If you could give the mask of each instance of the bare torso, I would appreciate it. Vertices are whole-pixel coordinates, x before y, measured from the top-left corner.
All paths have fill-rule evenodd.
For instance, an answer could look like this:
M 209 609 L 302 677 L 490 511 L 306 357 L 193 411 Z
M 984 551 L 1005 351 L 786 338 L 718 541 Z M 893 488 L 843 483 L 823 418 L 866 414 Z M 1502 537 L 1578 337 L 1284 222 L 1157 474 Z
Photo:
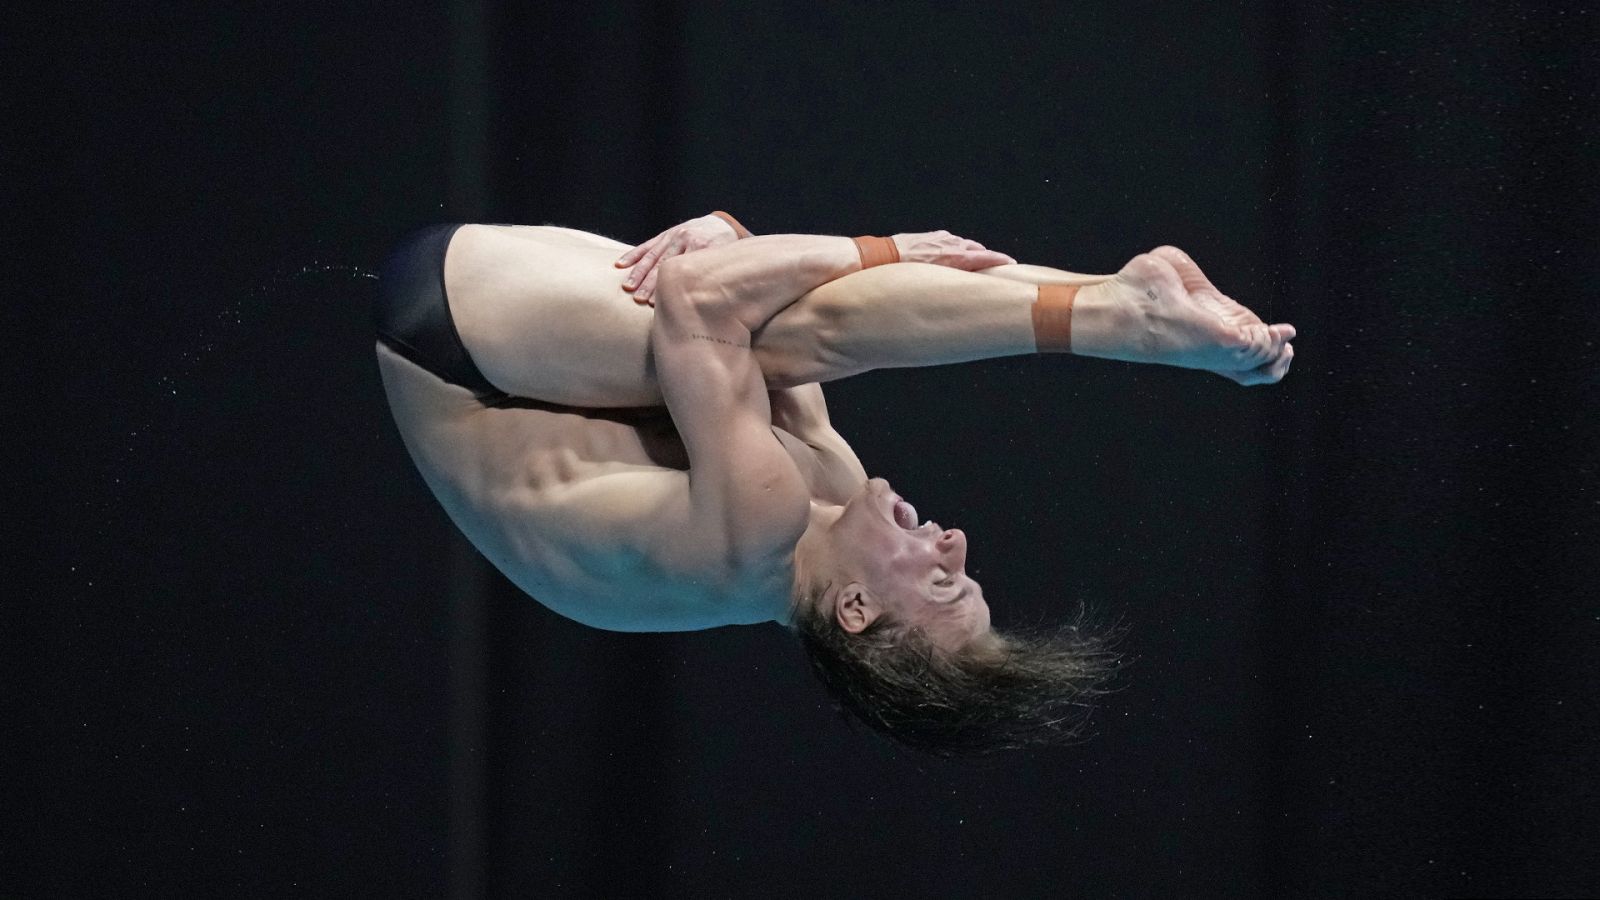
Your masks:
M 786 592 L 793 572 L 734 573 L 684 569 L 659 557 L 660 535 L 687 515 L 688 455 L 665 407 L 583 408 L 518 397 L 491 408 L 479 403 L 466 389 L 447 383 L 379 344 L 376 354 L 394 418 L 417 467 L 456 525 L 512 582 L 558 614 L 595 627 L 632 631 L 688 630 L 769 619 L 772 593 Z M 530 271 L 513 277 L 573 287 L 595 280 L 597 296 L 576 298 L 609 316 L 638 317 L 652 314 L 613 288 L 614 260 L 625 245 L 557 228 L 517 227 L 516 239 L 560 256 L 562 272 L 550 280 Z M 841 439 L 799 438 L 780 420 L 772 430 L 804 478 L 814 502 L 842 504 L 865 480 L 859 463 Z M 446 265 L 446 287 L 459 319 L 478 320 L 461 332 L 475 360 L 481 357 L 474 330 L 486 329 L 483 309 L 472 309 L 471 280 Z M 542 321 L 545 339 L 573 309 L 565 295 Z M 592 354 L 645 358 L 645 347 L 590 348 Z M 648 340 L 648 331 L 628 324 L 609 333 L 630 341 Z M 545 305 L 550 298 L 532 290 L 524 302 Z M 728 598 L 750 597 L 748 610 Z

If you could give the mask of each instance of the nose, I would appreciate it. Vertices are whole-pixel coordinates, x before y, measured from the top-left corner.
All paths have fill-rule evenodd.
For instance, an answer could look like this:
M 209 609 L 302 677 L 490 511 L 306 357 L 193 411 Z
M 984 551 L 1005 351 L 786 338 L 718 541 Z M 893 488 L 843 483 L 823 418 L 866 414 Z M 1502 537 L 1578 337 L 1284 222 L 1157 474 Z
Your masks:
M 940 534 L 936 540 L 936 547 L 945 558 L 947 567 L 953 571 L 959 570 L 964 566 L 967 549 L 967 540 L 965 534 L 959 529 L 947 529 Z

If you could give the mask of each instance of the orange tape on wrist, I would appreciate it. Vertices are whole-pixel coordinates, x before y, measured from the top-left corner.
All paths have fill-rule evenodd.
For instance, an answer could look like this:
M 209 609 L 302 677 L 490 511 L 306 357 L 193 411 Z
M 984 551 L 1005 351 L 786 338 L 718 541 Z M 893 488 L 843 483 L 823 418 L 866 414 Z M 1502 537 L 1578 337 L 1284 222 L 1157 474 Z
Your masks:
M 1032 308 L 1032 319 L 1037 351 L 1071 353 L 1071 321 L 1073 304 L 1080 285 L 1039 284 L 1036 302 Z
M 863 270 L 875 266 L 898 262 L 900 258 L 898 250 L 892 239 L 887 237 L 861 236 L 853 238 L 857 248 Z
M 751 237 L 752 233 L 742 226 L 736 219 L 726 212 L 718 210 L 710 214 L 720 218 L 730 225 L 735 231 L 738 239 Z

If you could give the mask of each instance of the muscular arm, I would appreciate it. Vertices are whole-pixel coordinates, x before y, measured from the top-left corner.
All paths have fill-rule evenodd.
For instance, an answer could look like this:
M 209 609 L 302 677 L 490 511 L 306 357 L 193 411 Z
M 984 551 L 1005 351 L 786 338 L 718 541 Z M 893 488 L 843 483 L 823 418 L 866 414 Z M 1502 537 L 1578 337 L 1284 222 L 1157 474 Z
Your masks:
M 782 310 L 816 287 L 860 270 L 860 256 L 852 239 L 836 236 L 793 234 L 757 235 L 734 243 L 706 249 L 683 258 L 699 283 L 712 286 L 705 306 L 727 312 L 753 334 Z
M 670 552 L 679 561 L 740 571 L 766 568 L 772 555 L 789 551 L 805 526 L 807 489 L 798 468 L 771 431 L 771 411 L 761 372 L 752 353 L 749 330 L 714 299 L 715 285 L 701 280 L 685 255 L 663 262 L 658 309 L 651 330 L 651 346 L 657 360 L 663 396 L 684 443 L 689 459 L 690 516 L 688 526 Z

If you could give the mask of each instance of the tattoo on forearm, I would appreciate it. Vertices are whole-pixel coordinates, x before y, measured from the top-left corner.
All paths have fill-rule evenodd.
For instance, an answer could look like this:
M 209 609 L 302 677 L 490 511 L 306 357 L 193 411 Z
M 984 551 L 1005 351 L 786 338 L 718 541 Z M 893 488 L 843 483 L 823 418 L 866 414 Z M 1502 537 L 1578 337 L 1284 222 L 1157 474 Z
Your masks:
M 748 348 L 750 344 L 736 342 L 709 335 L 697 333 L 692 333 L 688 336 L 692 339 L 699 339 L 742 348 Z

